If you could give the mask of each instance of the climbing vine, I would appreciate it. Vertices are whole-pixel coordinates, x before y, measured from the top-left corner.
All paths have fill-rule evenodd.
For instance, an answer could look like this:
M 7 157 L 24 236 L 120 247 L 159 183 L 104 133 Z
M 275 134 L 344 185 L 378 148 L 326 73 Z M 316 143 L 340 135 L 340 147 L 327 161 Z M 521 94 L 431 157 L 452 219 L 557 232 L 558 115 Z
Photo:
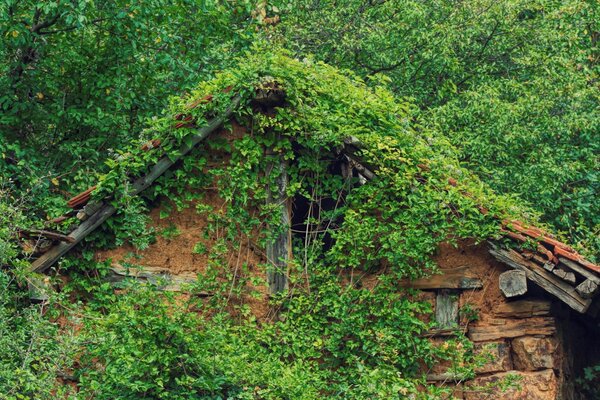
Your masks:
M 435 345 L 425 334 L 433 325 L 422 318 L 432 310 L 428 304 L 411 300 L 414 296 L 398 285 L 399 278 L 414 278 L 436 271 L 432 257 L 440 243 L 471 237 L 481 240 L 496 235 L 499 217 L 524 212 L 508 199 L 493 195 L 483 184 L 458 165 L 448 142 L 417 125 L 410 103 L 397 101 L 384 87 L 371 88 L 351 74 L 312 60 L 295 60 L 280 52 L 268 52 L 257 48 L 234 68 L 223 72 L 182 98 L 174 98 L 164 117 L 153 120 L 137 142 L 109 161 L 110 172 L 100 177 L 96 199 L 110 197 L 116 205 L 132 211 L 113 220 L 113 229 L 121 239 L 141 236 L 127 224 L 145 211 L 142 204 L 132 207 L 129 182 L 145 174 L 163 153 L 173 157 L 209 119 L 223 114 L 236 97 L 242 100 L 224 129 L 235 131 L 234 125 L 244 127 L 243 135 L 213 135 L 180 162 L 179 168 L 170 171 L 143 195 L 148 202 L 167 195 L 178 209 L 195 203 L 197 211 L 207 215 L 207 235 L 220 238 L 210 245 L 200 241 L 190 251 L 209 255 L 209 266 L 196 289 L 209 290 L 215 295 L 205 304 L 227 322 L 226 335 L 248 353 L 273 369 L 262 375 L 226 374 L 227 365 L 215 372 L 234 393 L 244 393 L 245 385 L 255 385 L 262 398 L 279 398 L 298 389 L 297 382 L 271 381 L 266 377 L 288 365 L 311 389 L 297 398 L 315 398 L 316 394 L 344 398 L 386 397 L 411 394 L 434 399 L 446 390 L 427 385 L 423 377 L 429 366 L 441 360 L 454 360 L 452 368 L 467 379 L 472 374 L 473 350 L 461 336 L 443 346 Z M 273 204 L 267 202 L 281 172 L 272 166 L 284 159 L 287 178 L 286 195 L 310 210 L 294 220 L 294 256 L 290 271 L 290 290 L 272 298 L 271 305 L 276 312 L 269 321 L 257 322 L 244 306 L 227 307 L 227 303 L 243 293 L 238 289 L 246 282 L 235 274 L 228 277 L 232 284 L 220 280 L 228 255 L 244 241 L 263 248 L 282 227 Z M 374 172 L 368 183 L 357 173 L 340 173 L 340 163 L 348 162 L 343 149 L 348 138 L 359 145 L 353 157 Z M 202 190 L 212 185 L 226 205 L 219 211 L 203 200 Z M 161 150 L 142 151 L 142 143 L 160 139 Z M 92 352 L 92 358 L 99 357 L 106 363 L 113 363 L 114 352 Z M 103 337 L 114 329 L 122 330 L 119 319 L 101 327 Z M 186 320 L 190 324 L 207 324 L 203 335 L 220 335 L 211 323 Z M 108 382 L 90 366 L 89 382 Z M 280 97 L 274 105 L 255 100 L 274 93 Z M 373 284 L 363 280 L 365 276 L 377 276 Z M 91 326 L 91 335 L 98 335 L 96 326 Z M 170 325 L 174 321 L 162 320 L 158 323 Z M 124 341 L 116 346 L 132 346 Z M 214 349 L 224 357 L 223 349 Z

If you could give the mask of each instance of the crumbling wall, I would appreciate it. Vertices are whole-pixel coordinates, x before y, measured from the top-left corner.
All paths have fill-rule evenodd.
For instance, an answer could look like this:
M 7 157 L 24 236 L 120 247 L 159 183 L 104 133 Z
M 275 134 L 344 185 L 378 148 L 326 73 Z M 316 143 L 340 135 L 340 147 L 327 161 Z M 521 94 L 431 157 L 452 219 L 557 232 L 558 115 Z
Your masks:
M 437 341 L 453 333 L 447 318 L 449 312 L 438 312 L 439 307 L 448 309 L 448 292 L 460 312 L 453 325 L 462 329 L 474 344 L 475 353 L 489 359 L 476 369 L 477 378 L 464 382 L 459 378 L 437 368 L 428 375 L 430 382 L 456 386 L 454 397 L 467 400 L 493 399 L 506 400 L 524 399 L 533 400 L 548 400 L 562 398 L 560 388 L 564 385 L 563 356 L 563 347 L 557 333 L 557 323 L 552 306 L 552 300 L 541 291 L 533 287 L 528 288 L 527 294 L 514 300 L 505 299 L 498 286 L 499 275 L 508 269 L 490 256 L 486 244 L 478 245 L 465 240 L 456 248 L 443 244 L 436 258 L 438 265 L 453 282 L 445 284 L 443 279 L 437 278 L 436 286 L 441 288 L 430 287 L 422 290 L 430 293 L 434 305 L 436 318 L 443 318 L 438 332 L 432 332 Z M 444 288 L 442 286 L 456 286 L 456 271 L 465 276 L 464 287 Z M 503 391 L 499 388 L 513 376 L 518 377 L 514 385 Z M 423 287 L 425 283 L 417 281 L 417 285 Z M 441 305 L 439 299 L 445 299 Z
M 156 230 L 156 241 L 143 251 L 129 244 L 110 249 L 96 251 L 96 260 L 101 261 L 110 260 L 114 274 L 125 276 L 133 276 L 151 281 L 163 281 L 168 283 L 160 287 L 166 290 L 180 290 L 183 284 L 194 282 L 198 277 L 207 273 L 209 266 L 214 260 L 215 245 L 219 245 L 225 234 L 222 230 L 209 228 L 214 222 L 214 217 L 224 214 L 227 208 L 227 202 L 221 198 L 214 182 L 206 187 L 189 189 L 201 193 L 201 200 L 189 203 L 185 209 L 172 211 L 166 216 L 160 211 L 166 208 L 174 208 L 168 198 L 163 198 L 157 206 L 150 211 L 150 226 Z M 265 266 L 267 262 L 265 252 L 255 242 L 252 236 L 237 237 L 233 244 L 229 243 L 225 256 L 219 262 L 217 280 L 230 285 L 242 285 L 240 297 L 232 300 L 248 306 L 255 317 L 261 321 L 272 316 L 268 304 L 268 289 L 265 282 Z M 246 129 L 232 120 L 232 127 L 221 129 L 210 137 L 214 139 L 225 140 L 231 145 L 246 133 Z M 219 168 L 229 163 L 230 155 L 227 151 L 210 149 L 206 169 Z M 201 205 L 210 207 L 210 212 L 203 211 L 205 207 L 195 207 Z

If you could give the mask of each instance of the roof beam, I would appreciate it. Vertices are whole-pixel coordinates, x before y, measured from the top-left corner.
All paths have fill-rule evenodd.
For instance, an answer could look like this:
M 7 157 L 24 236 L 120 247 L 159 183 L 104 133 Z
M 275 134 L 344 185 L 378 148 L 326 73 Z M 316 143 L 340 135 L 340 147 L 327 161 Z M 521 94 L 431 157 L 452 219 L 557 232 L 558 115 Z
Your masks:
M 175 157 L 165 155 L 157 162 L 148 174 L 139 178 L 133 183 L 132 188 L 129 193 L 132 196 L 137 195 L 147 188 L 159 177 L 181 158 L 187 154 L 198 144 L 230 118 L 234 111 L 239 105 L 241 101 L 241 97 L 237 94 L 233 99 L 231 104 L 223 114 L 213 119 L 195 133 L 187 144 L 183 144 Z M 66 243 L 62 242 L 54 246 L 48 251 L 31 263 L 30 271 L 35 272 L 42 272 L 49 268 L 63 256 L 103 223 L 116 212 L 116 208 L 110 204 L 106 203 L 100 203 L 98 209 L 87 219 L 83 222 L 72 232 L 67 236 L 73 239 L 71 242 Z
M 590 305 L 592 300 L 582 298 L 573 287 L 547 271 L 542 267 L 528 260 L 516 251 L 509 249 L 502 249 L 493 245 L 489 251 L 497 260 L 515 269 L 525 272 L 527 278 L 535 283 L 551 294 L 555 296 L 580 313 L 585 313 Z

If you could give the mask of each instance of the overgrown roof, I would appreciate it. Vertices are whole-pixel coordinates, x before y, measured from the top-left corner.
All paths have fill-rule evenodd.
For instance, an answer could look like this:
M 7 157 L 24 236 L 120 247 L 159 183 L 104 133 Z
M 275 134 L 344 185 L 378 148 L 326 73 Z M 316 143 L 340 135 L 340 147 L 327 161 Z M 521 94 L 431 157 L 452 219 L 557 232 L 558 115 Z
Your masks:
M 517 242 L 520 257 L 541 269 L 550 264 L 555 266 L 565 259 L 593 274 L 600 273 L 600 267 L 587 261 L 574 250 L 545 231 L 533 227 L 534 214 L 515 199 L 495 194 L 473 174 L 461 167 L 449 142 L 420 127 L 413 117 L 411 103 L 397 99 L 381 85 L 372 88 L 350 73 L 310 60 L 296 60 L 278 52 L 266 53 L 258 51 L 242 59 L 237 67 L 218 74 L 213 80 L 201 83 L 191 94 L 173 99 L 164 117 L 153 120 L 143 133 L 140 141 L 121 151 L 119 157 L 107 161 L 110 171 L 99 178 L 98 185 L 71 199 L 68 205 L 80 209 L 87 203 L 87 225 L 75 232 L 73 243 L 62 243 L 33 263 L 33 269 L 44 269 L 110 216 L 124 199 L 139 193 L 232 115 L 250 126 L 253 134 L 233 150 L 245 167 L 227 171 L 248 195 L 260 197 L 257 174 L 264 169 L 264 148 L 271 148 L 277 156 L 290 160 L 297 167 L 318 169 L 306 154 L 342 154 L 351 161 L 360 174 L 371 180 L 370 184 L 354 189 L 349 196 L 342 229 L 335 233 L 336 243 L 333 249 L 341 254 L 336 260 L 340 266 L 385 261 L 395 266 L 400 276 L 417 276 L 419 268 L 432 267 L 430 257 L 440 242 L 469 237 Z M 300 180 L 288 190 L 290 196 L 304 192 Z M 295 149 L 299 147 L 307 153 L 301 156 Z M 96 198 L 90 208 L 89 198 Z

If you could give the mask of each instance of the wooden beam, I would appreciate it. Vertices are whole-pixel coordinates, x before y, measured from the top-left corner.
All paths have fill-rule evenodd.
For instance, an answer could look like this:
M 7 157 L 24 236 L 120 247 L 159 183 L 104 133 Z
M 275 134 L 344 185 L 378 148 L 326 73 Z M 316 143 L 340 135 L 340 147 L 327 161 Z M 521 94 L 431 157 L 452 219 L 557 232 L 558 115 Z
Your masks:
M 429 277 L 412 280 L 405 279 L 400 282 L 400 286 L 423 290 L 442 289 L 481 289 L 483 286 L 483 282 L 470 272 L 469 266 L 461 266 L 461 267 L 450 269 L 441 269 L 439 274 L 435 274 Z
M 344 146 L 342 152 L 348 159 L 353 167 L 367 180 L 371 180 L 375 178 L 376 174 L 374 173 L 375 169 L 374 165 L 370 165 L 360 158 L 360 153 L 364 146 L 359 139 L 353 136 L 351 136 L 344 139 Z
M 167 291 L 180 292 L 184 291 L 189 292 L 184 289 L 197 282 L 197 274 L 193 273 L 172 274 L 167 269 L 148 266 L 137 266 L 129 268 L 117 263 L 113 263 L 110 268 L 111 274 L 104 279 L 110 283 L 116 285 L 128 279 L 135 279 L 141 282 L 147 282 L 155 286 L 161 291 Z M 191 292 L 191 294 L 202 297 L 208 297 L 213 295 L 207 292 Z
M 509 270 L 511 271 L 506 271 L 500 274 L 499 279 L 499 286 L 501 291 L 505 297 L 510 298 L 519 296 L 525 294 L 527 291 L 527 279 L 525 271 L 515 270 Z
M 44 237 L 48 239 L 61 241 L 68 242 L 72 242 L 73 238 L 69 236 L 56 232 L 46 230 L 32 229 L 22 229 L 21 232 L 25 235 L 31 237 Z
M 266 244 L 266 253 L 269 266 L 267 273 L 267 280 L 269 288 L 269 294 L 274 295 L 288 289 L 288 271 L 292 253 L 291 226 L 291 209 L 289 200 L 286 193 L 288 184 L 287 162 L 281 155 L 279 159 L 272 164 L 269 173 L 276 173 L 276 188 L 267 188 L 268 197 L 267 202 L 275 207 L 278 218 L 278 224 L 271 228 L 275 230 L 274 235 L 270 241 Z
M 515 251 L 502 249 L 492 244 L 492 248 L 489 251 L 496 259 L 513 268 L 525 272 L 528 279 L 532 281 L 549 293 L 555 296 L 580 313 L 585 313 L 592 301 L 588 299 L 584 299 L 576 292 L 574 288 L 558 278 L 535 263 L 528 260 Z
M 357 170 L 359 174 L 363 176 L 366 180 L 371 180 L 375 178 L 375 174 L 369 169 L 356 160 L 357 159 L 352 156 L 345 154 L 345 156 L 349 163 L 351 168 L 353 168 Z
M 563 257 L 558 257 L 560 263 L 579 274 L 597 284 L 600 284 L 600 276 L 591 271 L 584 268 L 578 264 L 570 260 Z
M 593 281 L 589 279 L 586 279 L 586 280 L 577 286 L 576 289 L 577 293 L 582 297 L 586 299 L 589 299 L 593 297 L 598 293 L 599 285 Z
M 470 325 L 468 334 L 469 338 L 474 341 L 483 341 L 500 339 L 505 338 L 512 338 L 527 335 L 539 335 L 550 336 L 556 332 L 556 328 L 554 319 L 550 317 L 542 317 L 538 318 L 532 318 L 515 320 L 505 319 L 494 320 L 492 324 L 480 326 Z
M 133 196 L 138 194 L 147 188 L 170 167 L 177 161 L 187 154 L 199 143 L 220 126 L 233 114 L 234 109 L 238 107 L 241 101 L 241 96 L 236 96 L 227 110 L 220 116 L 213 119 L 205 126 L 198 129 L 196 134 L 193 135 L 190 142 L 181 146 L 176 156 L 165 156 L 158 161 L 147 175 L 137 179 L 133 184 L 129 194 Z M 52 266 L 57 260 L 74 247 L 116 212 L 115 207 L 109 204 L 99 203 L 96 211 L 83 222 L 72 232 L 68 236 L 73 238 L 73 241 L 69 243 L 61 243 L 55 246 L 31 263 L 30 271 L 42 272 Z
M 31 271 L 40 272 L 44 271 L 54 264 L 57 260 L 74 247 L 90 233 L 93 231 L 111 216 L 113 215 L 116 210 L 112 205 L 104 204 L 97 212 L 77 227 L 77 228 L 68 235 L 73 238 L 73 242 L 67 243 L 62 242 L 54 246 L 48 251 L 31 263 L 30 268 Z
M 77 212 L 76 216 L 78 220 L 84 221 L 96 212 L 102 207 L 103 203 L 98 201 L 92 201 L 85 205 L 82 209 Z
M 521 300 L 517 301 L 513 301 L 499 304 L 494 310 L 494 315 L 498 317 L 521 318 L 528 318 L 538 316 L 545 316 L 550 314 L 551 304 L 550 302 L 541 300 Z
M 432 338 L 437 337 L 450 337 L 459 336 L 465 333 L 464 328 L 456 326 L 451 328 L 436 328 L 430 329 L 423 333 L 418 336 L 421 337 Z

